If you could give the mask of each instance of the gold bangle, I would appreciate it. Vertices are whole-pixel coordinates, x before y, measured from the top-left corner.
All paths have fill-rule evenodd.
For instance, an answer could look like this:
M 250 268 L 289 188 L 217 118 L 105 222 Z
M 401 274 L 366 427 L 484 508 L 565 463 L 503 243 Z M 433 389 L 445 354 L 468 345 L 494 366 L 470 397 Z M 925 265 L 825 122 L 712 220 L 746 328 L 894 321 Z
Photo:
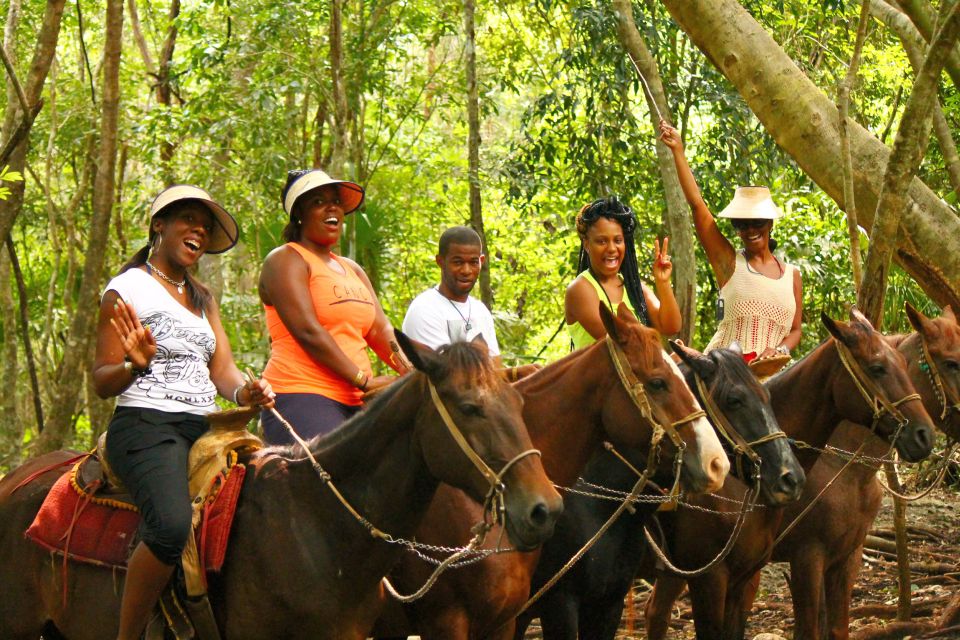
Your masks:
M 366 376 L 362 369 L 358 369 L 358 371 L 353 380 L 353 385 L 358 388 L 362 388 L 361 386 L 363 383 Z

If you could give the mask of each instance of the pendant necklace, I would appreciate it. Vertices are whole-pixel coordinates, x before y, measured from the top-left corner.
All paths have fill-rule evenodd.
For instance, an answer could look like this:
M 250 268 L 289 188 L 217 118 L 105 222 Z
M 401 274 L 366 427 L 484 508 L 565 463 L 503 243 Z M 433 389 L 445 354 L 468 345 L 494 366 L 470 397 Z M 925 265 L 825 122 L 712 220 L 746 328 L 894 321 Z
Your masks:
M 469 304 L 469 296 L 467 301 L 468 311 L 467 317 L 464 317 L 460 310 L 452 300 L 448 298 L 437 288 L 436 291 L 449 302 L 464 322 L 465 326 L 465 331 L 468 332 L 472 330 L 471 318 L 472 316 L 472 310 Z
M 155 271 L 159 277 L 177 288 L 178 295 L 183 293 L 183 288 L 186 282 L 186 278 L 180 281 L 176 281 L 168 276 L 147 260 L 145 263 L 149 270 Z

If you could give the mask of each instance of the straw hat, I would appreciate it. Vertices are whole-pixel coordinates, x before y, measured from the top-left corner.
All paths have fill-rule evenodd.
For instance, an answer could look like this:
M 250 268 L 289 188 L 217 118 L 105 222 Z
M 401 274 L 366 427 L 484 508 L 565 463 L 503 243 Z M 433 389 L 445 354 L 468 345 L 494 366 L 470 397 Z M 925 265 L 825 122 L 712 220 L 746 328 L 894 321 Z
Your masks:
M 730 204 L 717 215 L 723 218 L 750 219 L 766 219 L 773 220 L 779 218 L 783 215 L 781 210 L 774 204 L 768 188 L 763 186 L 737 187 L 734 197 Z
M 338 185 L 340 201 L 345 214 L 349 214 L 359 208 L 364 199 L 364 189 L 356 183 L 347 181 L 335 180 L 322 170 L 317 169 L 305 172 L 290 184 L 283 196 L 283 204 L 287 215 L 291 214 L 294 204 L 300 196 L 313 189 L 328 185 Z
M 183 200 L 195 200 L 200 202 L 208 208 L 217 224 L 211 232 L 206 254 L 218 254 L 227 251 L 237 243 L 239 232 L 238 224 L 232 216 L 204 190 L 198 187 L 190 185 L 173 185 L 161 192 L 153 201 L 150 212 L 151 218 L 162 213 L 164 209 L 176 202 Z

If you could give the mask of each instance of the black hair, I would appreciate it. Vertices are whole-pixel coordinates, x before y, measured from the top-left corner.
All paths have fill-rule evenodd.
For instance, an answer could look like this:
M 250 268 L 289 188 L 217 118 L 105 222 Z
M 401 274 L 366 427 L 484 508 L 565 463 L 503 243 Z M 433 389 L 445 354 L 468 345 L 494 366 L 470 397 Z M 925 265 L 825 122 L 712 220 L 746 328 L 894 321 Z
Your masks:
M 464 226 L 454 226 L 444 231 L 440 237 L 438 245 L 438 254 L 445 257 L 451 244 L 456 244 L 480 247 L 482 252 L 482 241 L 478 232 L 472 228 Z
M 302 216 L 298 204 L 299 198 L 291 205 L 290 218 L 281 233 L 282 237 L 285 242 L 296 242 L 300 240 L 302 235 Z M 286 196 L 294 182 L 304 175 L 311 172 L 311 169 L 298 169 L 288 171 L 286 182 L 281 192 L 281 205 L 283 206 Z
M 582 208 L 576 217 L 576 229 L 581 238 L 585 240 L 588 229 L 601 217 L 617 222 L 622 228 L 625 244 L 624 258 L 620 266 L 620 270 L 628 297 L 634 308 L 641 323 L 650 327 L 650 322 L 640 280 L 634 240 L 634 232 L 638 224 L 635 214 L 627 204 L 622 202 L 615 196 L 596 200 Z M 589 257 L 581 243 L 578 261 L 577 274 L 590 267 Z
M 150 256 L 151 251 L 158 236 L 153 227 L 153 221 L 159 218 L 165 221 L 188 206 L 199 205 L 208 208 L 202 201 L 194 199 L 185 199 L 176 201 L 161 210 L 151 218 L 147 244 L 134 254 L 119 270 L 118 275 L 123 273 L 133 268 L 137 268 L 145 265 Z M 193 276 L 188 268 L 184 274 L 185 285 L 187 289 L 191 305 L 206 314 L 214 298 L 209 288 Z

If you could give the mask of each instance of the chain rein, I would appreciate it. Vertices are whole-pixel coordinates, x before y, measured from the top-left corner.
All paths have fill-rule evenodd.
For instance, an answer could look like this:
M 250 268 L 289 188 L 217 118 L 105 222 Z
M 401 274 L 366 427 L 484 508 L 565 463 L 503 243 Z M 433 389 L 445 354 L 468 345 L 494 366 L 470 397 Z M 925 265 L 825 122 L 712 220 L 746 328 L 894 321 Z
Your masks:
M 941 421 L 945 420 L 949 412 L 952 410 L 960 413 L 960 398 L 950 398 L 950 388 L 944 383 L 942 374 L 930 354 L 928 345 L 922 333 L 920 335 L 921 349 L 919 368 L 923 371 L 926 372 L 937 397 L 942 406 L 942 412 L 940 416 Z

